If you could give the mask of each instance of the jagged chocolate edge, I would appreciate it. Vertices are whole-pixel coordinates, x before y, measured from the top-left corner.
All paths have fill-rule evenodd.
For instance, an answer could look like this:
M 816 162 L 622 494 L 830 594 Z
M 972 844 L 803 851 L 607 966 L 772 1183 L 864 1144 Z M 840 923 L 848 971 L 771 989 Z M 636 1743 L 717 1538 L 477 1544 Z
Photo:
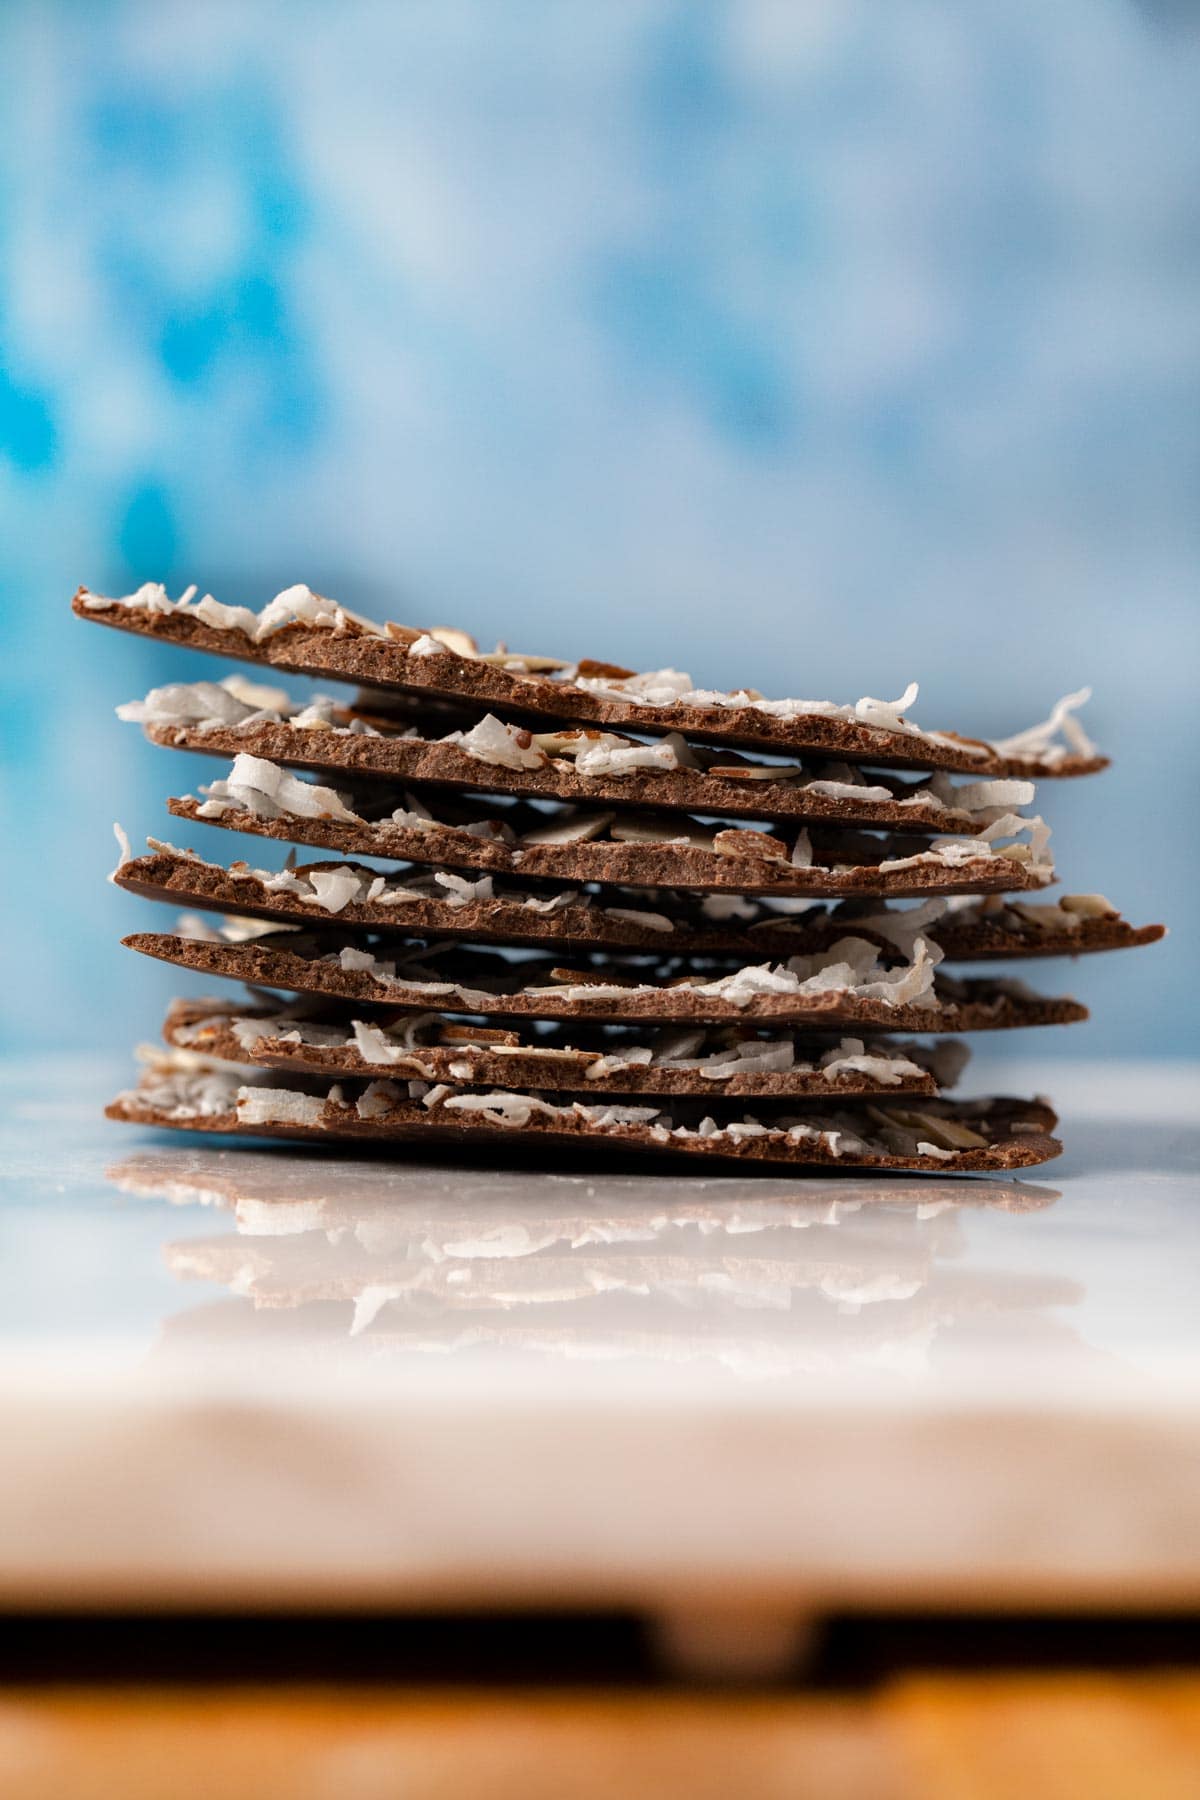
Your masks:
M 798 868 L 781 859 L 750 855 L 730 856 L 681 844 L 629 843 L 598 839 L 548 846 L 513 847 L 448 826 L 423 831 L 382 819 L 354 825 L 331 819 L 304 819 L 290 813 L 276 820 L 233 809 L 208 819 L 200 814 L 201 803 L 192 796 L 167 800 L 172 816 L 245 834 L 327 849 L 341 855 L 363 855 L 424 865 L 585 884 L 835 899 L 860 896 L 903 897 L 992 892 L 1041 892 L 1048 883 L 1031 878 L 1024 865 L 1005 857 L 982 858 L 952 869 L 927 864 L 883 873 L 870 863 L 835 872 Z
M 1071 998 L 1025 998 L 996 992 L 989 980 L 962 983 L 968 997 L 925 1009 L 830 992 L 811 995 L 760 995 L 744 1008 L 686 987 L 664 986 L 647 993 L 631 991 L 627 998 L 565 999 L 556 994 L 489 994 L 483 1007 L 466 1003 L 454 996 L 406 988 L 401 981 L 384 985 L 363 971 L 343 969 L 339 963 L 318 961 L 263 943 L 215 944 L 170 934 L 140 933 L 121 939 L 124 945 L 143 954 L 209 975 L 282 991 L 311 993 L 350 1003 L 397 1010 L 608 1023 L 692 1023 L 774 1025 L 824 1032 L 830 1030 L 930 1032 L 1006 1029 L 1086 1020 L 1087 1009 Z
M 399 1064 L 369 1064 L 353 1044 L 335 1048 L 285 1042 L 265 1034 L 250 1050 L 243 1046 L 228 1024 L 230 1012 L 215 1013 L 203 1002 L 174 1001 L 163 1024 L 163 1038 L 168 1044 L 234 1063 L 261 1065 L 337 1079 L 422 1079 L 452 1085 L 476 1084 L 527 1091 L 576 1092 L 599 1095 L 635 1095 L 722 1098 L 755 1097 L 834 1102 L 861 1097 L 937 1096 L 939 1089 L 932 1075 L 924 1072 L 886 1085 L 862 1073 L 840 1075 L 830 1080 L 815 1072 L 740 1073 L 715 1080 L 705 1078 L 699 1071 L 634 1065 L 589 1078 L 587 1070 L 603 1053 L 585 1050 L 499 1054 L 481 1046 L 416 1046 Z M 275 1018 L 268 1010 L 250 1007 L 236 1012 L 238 1018 Z M 203 1024 L 203 1036 L 181 1035 L 189 1026 Z
M 656 707 L 606 699 L 577 687 L 537 677 L 518 678 L 499 667 L 447 651 L 437 656 L 411 657 L 402 643 L 349 628 L 344 631 L 289 625 L 257 645 L 237 630 L 217 629 L 186 615 L 149 614 L 115 604 L 106 610 L 87 610 L 80 589 L 71 603 L 77 616 L 102 625 L 200 650 L 209 654 L 379 689 L 395 689 L 437 700 L 465 701 L 474 707 L 524 719 L 548 719 L 616 726 L 653 736 L 675 732 L 700 740 L 777 753 L 812 754 L 894 768 L 941 769 L 972 775 L 1037 779 L 1078 776 L 1108 767 L 1108 758 L 1070 756 L 1051 766 L 1039 760 L 977 754 L 859 723 L 807 715 L 789 720 L 773 719 L 750 708 L 702 708 L 678 704 Z
M 986 920 L 964 925 L 943 920 L 926 935 L 941 946 L 948 960 L 965 962 L 1004 959 L 1029 959 L 1079 955 L 1144 946 L 1162 939 L 1167 931 L 1161 923 L 1136 928 L 1122 919 L 1082 918 L 1077 928 L 1046 933 L 1030 926 L 1027 936 Z

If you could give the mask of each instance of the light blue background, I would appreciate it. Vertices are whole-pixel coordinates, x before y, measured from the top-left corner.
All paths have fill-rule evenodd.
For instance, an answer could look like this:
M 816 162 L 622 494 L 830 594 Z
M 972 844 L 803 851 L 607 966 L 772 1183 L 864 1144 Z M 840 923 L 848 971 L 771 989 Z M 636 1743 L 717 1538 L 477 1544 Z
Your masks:
M 1009 1052 L 1181 1052 L 1195 1045 L 1200 526 L 1200 49 L 1192 7 L 1107 0 L 883 1 L 481 0 L 472 4 L 10 4 L 0 5 L 0 613 L 4 636 L 6 1032 L 17 1042 L 105 1044 L 154 1033 L 172 975 L 118 951 L 114 937 L 162 916 L 105 886 L 111 824 L 170 835 L 160 801 L 209 773 L 200 761 L 149 749 L 110 709 L 162 679 L 200 677 L 201 663 L 70 621 L 66 602 L 78 582 L 118 593 L 151 576 L 256 605 L 293 580 L 410 623 L 452 622 L 529 647 L 685 666 L 701 682 L 847 699 L 923 682 L 919 718 L 990 734 L 1022 727 L 1083 681 L 1098 692 L 1086 722 L 1118 761 L 1106 778 L 1043 790 L 1064 881 L 1176 926 L 1165 948 L 1039 972 L 1094 1002 L 1089 1027 L 1006 1041 Z M 197 848 L 225 856 L 245 847 L 220 833 L 187 833 Z

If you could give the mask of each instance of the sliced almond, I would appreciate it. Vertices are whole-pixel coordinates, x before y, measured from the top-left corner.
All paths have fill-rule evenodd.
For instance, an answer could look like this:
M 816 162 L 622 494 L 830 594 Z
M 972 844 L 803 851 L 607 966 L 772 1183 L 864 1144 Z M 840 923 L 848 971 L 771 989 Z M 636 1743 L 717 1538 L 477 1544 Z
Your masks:
M 553 967 L 550 972 L 551 981 L 570 986 L 617 986 L 635 988 L 645 985 L 641 976 L 623 974 L 619 971 L 583 970 L 574 970 L 564 967 Z
M 523 834 L 519 841 L 524 846 L 556 846 L 595 839 L 606 833 L 615 816 L 612 812 L 569 814 L 561 819 Z
M 1104 896 L 1097 894 L 1064 895 L 1058 902 L 1060 908 L 1065 912 L 1088 918 L 1108 918 L 1113 919 L 1119 917 L 1118 911 Z
M 597 729 L 570 728 L 537 733 L 532 740 L 537 747 L 549 754 L 562 754 L 573 755 L 589 743 L 607 735 Z
M 428 635 L 456 654 L 465 658 L 479 659 L 479 652 L 476 640 L 468 634 L 456 628 L 448 627 L 435 627 L 430 630 Z
M 987 1147 L 987 1138 L 956 1121 L 914 1109 L 888 1109 L 889 1122 L 904 1125 L 921 1133 L 924 1138 L 941 1148 L 955 1150 Z
M 730 780 L 790 782 L 806 776 L 808 772 L 802 765 L 780 765 L 776 766 L 748 763 L 732 764 L 711 764 L 707 773 Z
M 575 668 L 578 677 L 589 678 L 628 679 L 635 675 L 636 671 L 612 663 L 586 658 L 579 661 Z
M 520 1046 L 519 1034 L 509 1030 L 444 1023 L 440 1028 L 439 1041 L 445 1044 L 478 1044 Z
M 477 659 L 490 665 L 505 668 L 519 666 L 522 671 L 532 673 L 550 672 L 570 668 L 570 664 L 560 659 L 534 654 L 521 654 L 499 649 L 494 652 L 478 654 Z M 441 637 L 441 633 L 434 633 L 435 636 Z
M 713 846 L 713 832 L 684 815 L 655 814 L 647 812 L 625 814 L 618 819 L 612 828 L 612 836 L 618 841 L 636 843 L 683 843 L 692 848 L 710 850 Z
M 751 857 L 787 861 L 789 854 L 786 844 L 772 835 L 752 830 L 726 829 L 716 833 L 713 840 L 713 847 L 718 854 L 731 857 Z
M 404 626 L 392 621 L 387 621 L 384 628 L 388 637 L 394 641 L 406 644 L 412 643 L 422 636 L 426 634 L 418 630 Z

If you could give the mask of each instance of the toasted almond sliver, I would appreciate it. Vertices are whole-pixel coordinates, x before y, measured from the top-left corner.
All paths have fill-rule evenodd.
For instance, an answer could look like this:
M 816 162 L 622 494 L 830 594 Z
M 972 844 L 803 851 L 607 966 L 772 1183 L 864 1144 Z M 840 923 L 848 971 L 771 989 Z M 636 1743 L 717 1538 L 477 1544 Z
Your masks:
M 563 819 L 523 834 L 520 841 L 526 847 L 564 845 L 598 838 L 610 827 L 615 815 L 610 812 L 570 815 Z
M 415 642 L 423 633 L 418 630 L 404 626 L 392 621 L 387 621 L 384 628 L 388 637 L 394 641 L 407 644 Z
M 558 753 L 575 753 L 585 747 L 588 742 L 597 740 L 606 734 L 597 729 L 565 728 L 546 732 L 539 732 L 533 738 L 534 744 L 540 749 L 551 755 Z
M 473 637 L 457 628 L 449 627 L 435 627 L 430 629 L 428 635 L 454 653 L 465 658 L 478 659 L 479 654 L 477 642 Z
M 713 845 L 713 832 L 684 815 L 668 815 L 648 813 L 628 813 L 617 818 L 612 828 L 612 835 L 616 841 L 649 844 L 683 844 L 694 849 L 711 850 Z
M 714 834 L 713 847 L 718 854 L 734 857 L 755 857 L 787 861 L 789 852 L 786 845 L 779 839 L 768 834 L 751 830 L 727 829 Z
M 1088 918 L 1103 918 L 1114 919 L 1119 917 L 1118 910 L 1101 894 L 1073 894 L 1061 897 L 1057 905 L 1065 912 Z
M 636 988 L 645 985 L 639 976 L 624 975 L 617 971 L 585 970 L 575 970 L 565 967 L 553 967 L 550 972 L 550 978 L 557 983 L 573 986 L 616 986 Z
M 914 1117 L 929 1134 L 932 1141 L 947 1149 L 962 1149 L 985 1148 L 988 1140 L 980 1134 L 954 1121 L 917 1112 Z
M 499 650 L 480 654 L 476 659 L 491 665 L 506 668 L 517 665 L 529 673 L 545 672 L 570 668 L 570 664 L 560 659 L 534 654 L 523 654 Z
M 986 1147 L 988 1139 L 954 1120 L 915 1109 L 890 1109 L 890 1123 L 900 1124 L 919 1131 L 930 1141 L 941 1148 L 957 1150 Z
M 441 1026 L 439 1038 L 442 1043 L 495 1044 L 519 1046 L 520 1041 L 518 1034 L 509 1030 L 446 1023 Z
M 580 677 L 588 678 L 630 679 L 635 675 L 636 671 L 612 663 L 585 658 L 580 660 L 576 666 L 576 672 Z
M 807 771 L 800 765 L 783 765 L 773 766 L 747 763 L 734 765 L 711 764 L 707 772 L 712 775 L 732 780 L 759 781 L 793 781 L 806 775 Z

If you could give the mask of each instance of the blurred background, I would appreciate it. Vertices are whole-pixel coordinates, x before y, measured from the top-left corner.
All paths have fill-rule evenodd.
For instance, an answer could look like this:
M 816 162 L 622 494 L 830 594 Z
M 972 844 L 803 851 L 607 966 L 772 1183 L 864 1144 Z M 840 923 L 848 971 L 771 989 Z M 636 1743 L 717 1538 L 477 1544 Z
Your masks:
M 300 580 L 380 618 L 451 624 L 524 648 L 687 667 L 699 683 L 846 700 L 922 683 L 919 720 L 985 734 L 1013 732 L 1085 681 L 1097 691 L 1085 723 L 1117 762 L 1103 779 L 1042 790 L 1066 889 L 1103 890 L 1137 921 L 1166 917 L 1176 933 L 1161 949 L 1080 970 L 1094 1022 L 1037 1043 L 1037 1054 L 1180 1054 L 1194 1043 L 1200 655 L 1200 35 L 1187 0 L 1006 0 L 948 9 L 914 0 L 409 0 L 403 4 L 0 1 L 0 581 L 7 870 L 3 901 L 5 1033 L 18 1043 L 112 1045 L 153 1033 L 174 974 L 119 953 L 114 939 L 148 914 L 102 882 L 115 857 L 110 826 L 173 836 L 161 801 L 218 771 L 147 746 L 111 709 L 162 680 L 201 678 L 203 663 L 69 620 L 76 585 L 122 594 L 149 577 L 255 606 Z M 223 833 L 187 833 L 198 850 L 233 853 Z

